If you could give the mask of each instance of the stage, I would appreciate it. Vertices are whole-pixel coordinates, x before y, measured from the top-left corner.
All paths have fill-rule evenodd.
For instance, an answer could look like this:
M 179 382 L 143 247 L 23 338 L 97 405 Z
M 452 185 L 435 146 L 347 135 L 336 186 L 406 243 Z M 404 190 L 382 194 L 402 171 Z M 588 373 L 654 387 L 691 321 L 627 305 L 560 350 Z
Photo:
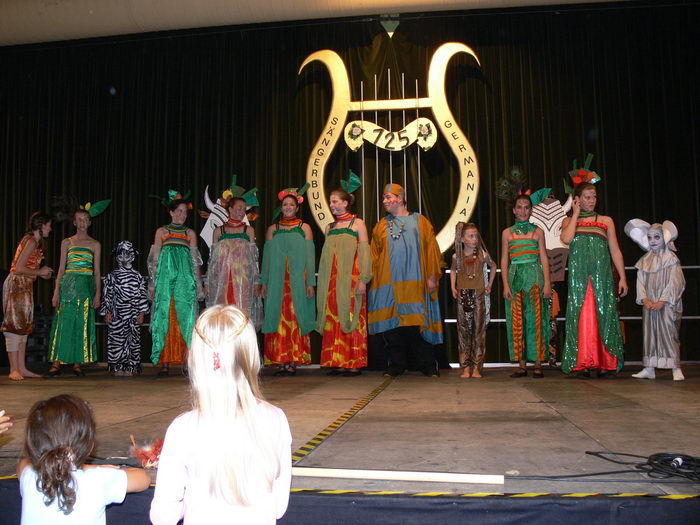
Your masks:
M 275 377 L 266 369 L 262 379 L 265 398 L 285 411 L 292 429 L 295 467 L 479 474 L 505 476 L 504 484 L 320 478 L 294 475 L 292 486 L 294 490 L 286 523 L 303 523 L 293 516 L 310 516 L 307 505 L 318 509 L 331 503 L 330 497 L 353 502 L 353 509 L 360 511 L 373 498 L 393 517 L 392 501 L 415 517 L 444 505 L 454 510 L 463 504 L 488 508 L 496 524 L 499 504 L 510 519 L 522 514 L 507 514 L 506 509 L 515 504 L 531 510 L 554 497 L 560 509 L 602 506 L 603 515 L 610 512 L 611 500 L 618 507 L 622 498 L 647 516 L 656 507 L 669 517 L 691 505 L 695 516 L 700 515 L 700 498 L 690 497 L 700 493 L 700 485 L 656 481 L 628 466 L 613 464 L 584 452 L 607 451 L 647 456 L 661 451 L 700 456 L 700 365 L 685 365 L 686 382 L 672 382 L 670 372 L 662 371 L 654 382 L 629 377 L 638 367 L 626 368 L 617 379 L 573 379 L 556 370 L 545 370 L 545 378 L 509 378 L 512 368 L 487 368 L 483 379 L 460 379 L 458 370 L 443 371 L 440 378 L 427 378 L 415 372 L 389 380 L 377 372 L 365 372 L 359 377 L 330 377 L 318 368 L 300 369 L 296 377 Z M 84 397 L 93 405 L 98 425 L 96 457 L 123 464 L 130 445 L 130 433 L 141 441 L 163 436 L 170 421 L 188 407 L 188 381 L 182 376 L 158 378 L 151 366 L 138 378 L 113 378 L 101 366 L 87 368 L 87 378 L 75 378 L 65 367 L 61 378 L 32 380 L 13 385 L 5 375 L 0 380 L 1 406 L 16 418 L 15 427 L 0 438 L 0 476 L 13 474 L 28 410 L 36 400 L 67 392 Z M 528 479 L 533 477 L 578 475 L 621 470 L 630 472 L 574 480 Z M 3 499 L 12 498 L 14 480 L 2 481 Z M 126 499 L 147 505 L 149 493 Z M 361 518 L 345 522 L 338 516 L 337 523 L 368 523 Z M 341 494 L 355 490 L 361 494 Z M 378 519 L 376 523 L 395 523 Z

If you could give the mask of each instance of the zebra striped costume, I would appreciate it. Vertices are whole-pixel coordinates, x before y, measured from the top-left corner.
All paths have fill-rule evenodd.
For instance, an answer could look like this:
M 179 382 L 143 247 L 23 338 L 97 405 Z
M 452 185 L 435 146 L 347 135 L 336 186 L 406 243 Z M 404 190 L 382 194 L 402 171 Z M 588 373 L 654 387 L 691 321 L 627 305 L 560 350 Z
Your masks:
M 112 314 L 112 321 L 108 327 L 107 344 L 107 360 L 110 371 L 131 373 L 141 373 L 140 333 L 140 326 L 136 320 L 139 313 L 149 313 L 149 304 L 145 278 L 133 268 L 121 266 L 111 272 L 103 278 L 103 291 L 100 315 Z

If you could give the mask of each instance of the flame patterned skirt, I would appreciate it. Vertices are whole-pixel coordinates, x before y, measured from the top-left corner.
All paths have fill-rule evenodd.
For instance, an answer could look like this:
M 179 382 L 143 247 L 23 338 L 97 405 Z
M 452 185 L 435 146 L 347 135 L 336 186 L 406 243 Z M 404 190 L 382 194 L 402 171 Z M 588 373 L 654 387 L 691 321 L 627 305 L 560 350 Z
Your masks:
M 265 334 L 264 343 L 264 350 L 265 364 L 283 364 L 287 363 L 304 364 L 311 364 L 310 345 L 310 335 L 302 335 L 297 320 L 291 293 L 289 267 L 287 263 L 285 270 L 284 283 L 280 317 L 277 332 Z
M 324 367 L 351 368 L 367 367 L 367 332 L 366 309 L 366 295 L 358 296 L 353 293 L 359 280 L 359 272 L 357 256 L 354 261 L 349 293 L 351 294 L 350 307 L 351 316 L 355 309 L 355 302 L 359 300 L 363 302 L 360 312 L 360 316 L 357 329 L 350 333 L 346 333 L 342 330 L 338 315 L 337 288 L 337 262 L 334 254 L 328 288 L 320 365 Z M 348 293 L 348 291 L 342 291 L 339 293 Z

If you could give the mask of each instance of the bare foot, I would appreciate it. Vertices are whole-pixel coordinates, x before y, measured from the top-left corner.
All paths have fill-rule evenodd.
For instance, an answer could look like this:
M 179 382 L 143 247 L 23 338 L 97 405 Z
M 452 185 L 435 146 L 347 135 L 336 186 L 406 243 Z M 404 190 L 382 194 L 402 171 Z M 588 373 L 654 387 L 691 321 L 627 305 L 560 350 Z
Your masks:
M 472 377 L 475 378 L 481 378 L 483 377 L 477 369 L 475 369 L 472 374 Z
M 10 380 L 17 381 L 22 381 L 24 378 L 20 372 L 16 371 L 12 371 L 9 375 Z
M 463 373 L 458 377 L 463 378 L 470 378 L 471 376 L 471 371 L 469 368 L 465 368 L 463 371 Z
M 21 375 L 25 378 L 41 378 L 42 376 L 41 374 L 37 374 L 27 369 L 25 369 L 21 371 Z

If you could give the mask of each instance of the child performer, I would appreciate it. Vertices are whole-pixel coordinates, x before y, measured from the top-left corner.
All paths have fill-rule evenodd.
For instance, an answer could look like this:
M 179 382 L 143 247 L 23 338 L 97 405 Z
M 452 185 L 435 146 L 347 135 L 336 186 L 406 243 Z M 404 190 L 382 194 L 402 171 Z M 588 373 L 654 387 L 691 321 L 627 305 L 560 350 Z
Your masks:
M 154 525 L 175 525 L 184 517 L 184 525 L 197 524 L 219 525 L 234 523 L 254 525 L 273 524 L 285 513 L 289 499 L 291 478 L 291 433 L 284 411 L 262 400 L 259 383 L 260 359 L 255 329 L 245 314 L 234 305 L 216 305 L 204 311 L 195 323 L 188 360 L 193 409 L 176 418 L 168 428 L 159 462 L 157 481 L 149 517 Z
M 100 272 L 101 244 L 87 233 L 92 219 L 104 211 L 111 201 L 103 200 L 92 205 L 88 203 L 72 213 L 76 234 L 62 241 L 60 261 L 52 303 L 56 309 L 52 323 L 49 350 L 49 360 L 53 362 L 47 375 L 54 377 L 60 375 L 61 363 L 73 364 L 72 370 L 75 376 L 86 376 L 81 367 L 82 363 L 95 361 L 97 357 L 95 330 L 94 309 L 99 308 L 101 300 L 101 277 Z
M 490 319 L 489 311 L 490 301 L 487 301 L 495 279 L 497 266 L 490 256 L 478 229 L 474 223 L 459 222 L 456 226 L 455 235 L 455 254 L 453 255 L 450 276 L 453 299 L 457 299 L 457 328 L 459 343 L 459 360 L 463 370 L 460 378 L 481 378 L 481 371 L 485 354 L 485 337 L 486 327 Z M 486 278 L 485 266 L 489 266 L 489 274 Z
M 150 476 L 145 470 L 134 468 L 119 469 L 114 467 L 84 464 L 94 447 L 95 423 L 91 409 L 85 401 L 75 396 L 65 394 L 35 403 L 27 417 L 24 450 L 25 457 L 17 468 L 22 499 L 22 523 L 27 525 L 80 524 L 102 525 L 106 524 L 105 507 L 110 504 L 123 502 L 126 492 L 138 492 L 146 490 L 150 483 Z
M 506 317 L 509 351 L 511 360 L 518 361 L 521 368 L 510 376 L 516 378 L 527 376 L 526 361 L 535 361 L 534 378 L 542 378 L 541 362 L 545 359 L 549 336 L 549 308 L 547 299 L 551 298 L 550 274 L 543 231 L 529 221 L 532 210 L 532 202 L 528 194 L 516 195 L 512 211 L 516 219 L 515 225 L 503 230 L 501 246 L 501 273 L 503 284 L 503 295 L 506 301 Z
M 670 221 L 650 225 L 641 219 L 633 219 L 625 225 L 625 233 L 647 252 L 636 264 L 637 272 L 637 303 L 643 306 L 643 333 L 644 337 L 643 358 L 644 369 L 632 376 L 641 379 L 655 379 L 655 368 L 671 368 L 674 381 L 685 380 L 680 367 L 680 347 L 679 332 L 683 309 L 681 297 L 685 287 L 685 281 L 679 260 L 675 253 L 674 240 L 678 237 L 677 227 Z
M 53 269 L 42 264 L 46 247 L 46 239 L 53 228 L 50 216 L 42 212 L 35 212 L 30 216 L 28 231 L 21 240 L 16 250 L 9 275 L 3 284 L 3 307 L 4 317 L 0 329 L 4 334 L 10 366 L 9 378 L 14 381 L 20 381 L 27 377 L 41 377 L 26 368 L 25 357 L 28 334 L 32 333 L 34 309 L 33 292 L 33 284 L 37 277 L 47 280 L 53 275 Z
M 113 253 L 116 257 L 118 267 L 103 278 L 102 304 L 100 312 L 108 326 L 107 341 L 107 359 L 109 370 L 114 372 L 114 376 L 130 376 L 141 372 L 140 327 L 149 308 L 148 294 L 146 288 L 146 281 L 140 273 L 133 268 L 133 262 L 137 253 L 129 240 L 119 242 Z

